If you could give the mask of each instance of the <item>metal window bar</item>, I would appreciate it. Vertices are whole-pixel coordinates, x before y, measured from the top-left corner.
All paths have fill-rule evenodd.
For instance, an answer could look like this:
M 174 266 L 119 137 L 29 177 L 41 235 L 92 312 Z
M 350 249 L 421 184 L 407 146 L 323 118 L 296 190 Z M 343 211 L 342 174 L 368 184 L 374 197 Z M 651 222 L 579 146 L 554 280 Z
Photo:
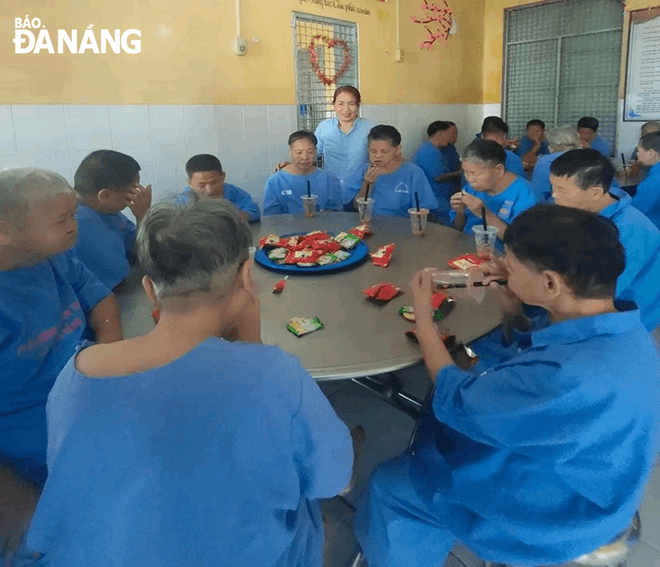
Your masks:
M 600 120 L 599 136 L 608 141 L 613 150 L 615 144 L 617 108 L 623 17 L 621 0 L 564 0 L 506 10 L 504 76 L 503 96 L 504 102 L 504 116 L 509 124 L 512 137 L 522 135 L 527 121 L 533 118 L 541 118 L 548 126 L 569 124 L 575 125 L 580 117 L 587 115 L 594 116 Z
M 351 85 L 358 88 L 358 57 L 357 24 L 329 18 L 294 13 L 292 21 L 295 62 L 297 116 L 298 129 L 314 131 L 320 122 L 333 116 L 332 97 L 336 88 L 343 85 Z M 344 75 L 331 85 L 323 84 L 312 67 L 309 52 L 310 44 L 315 36 L 323 36 L 328 40 L 341 39 L 348 45 L 351 55 L 350 63 Z M 318 65 L 326 77 L 332 78 L 344 64 L 344 51 L 342 46 L 336 46 L 330 50 L 322 40 L 316 40 L 316 48 Z

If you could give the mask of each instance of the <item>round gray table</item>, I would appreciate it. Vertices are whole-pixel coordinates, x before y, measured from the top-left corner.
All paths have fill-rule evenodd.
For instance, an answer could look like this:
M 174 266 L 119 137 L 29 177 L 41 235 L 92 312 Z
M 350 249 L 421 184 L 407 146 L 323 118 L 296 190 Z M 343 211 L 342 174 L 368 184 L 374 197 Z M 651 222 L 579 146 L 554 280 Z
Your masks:
M 261 289 L 262 335 L 264 343 L 277 345 L 300 358 L 302 363 L 316 380 L 345 379 L 389 372 L 411 366 L 421 361 L 421 349 L 403 334 L 414 325 L 398 314 L 399 307 L 412 304 L 409 282 L 414 272 L 428 266 L 449 269 L 446 262 L 455 256 L 475 251 L 473 238 L 449 228 L 429 223 L 424 237 L 413 237 L 409 219 L 390 217 L 375 217 L 371 224 L 375 234 L 364 239 L 371 253 L 384 244 L 395 243 L 394 253 L 388 268 L 374 266 L 369 257 L 363 263 L 348 271 L 323 275 L 291 275 L 282 294 L 272 294 L 272 286 L 284 276 L 266 269 L 254 262 L 253 277 Z M 297 215 L 279 215 L 266 217 L 252 226 L 256 247 L 259 236 L 326 230 L 333 234 L 359 225 L 358 213 L 323 212 L 310 219 Z M 456 298 L 456 308 L 442 323 L 456 333 L 459 341 L 469 342 L 487 333 L 499 324 L 499 310 L 493 297 L 486 293 L 485 299 L 480 305 L 471 300 Z M 140 271 L 135 270 L 117 295 L 122 309 L 122 321 L 126 338 L 146 333 L 153 327 L 151 308 L 140 285 Z M 401 287 L 404 293 L 383 306 L 377 305 L 367 299 L 362 290 L 383 281 Z M 298 338 L 286 329 L 287 322 L 294 316 L 319 317 L 325 328 Z

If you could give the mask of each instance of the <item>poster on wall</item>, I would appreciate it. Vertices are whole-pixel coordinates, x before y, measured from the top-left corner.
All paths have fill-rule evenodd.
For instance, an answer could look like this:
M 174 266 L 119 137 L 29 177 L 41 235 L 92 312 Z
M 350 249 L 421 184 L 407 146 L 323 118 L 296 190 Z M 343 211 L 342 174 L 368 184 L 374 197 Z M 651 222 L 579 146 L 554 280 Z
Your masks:
M 624 112 L 624 121 L 647 121 L 660 119 L 660 66 L 658 62 L 660 58 L 660 7 L 631 12 L 630 19 L 629 42 L 626 85 Z

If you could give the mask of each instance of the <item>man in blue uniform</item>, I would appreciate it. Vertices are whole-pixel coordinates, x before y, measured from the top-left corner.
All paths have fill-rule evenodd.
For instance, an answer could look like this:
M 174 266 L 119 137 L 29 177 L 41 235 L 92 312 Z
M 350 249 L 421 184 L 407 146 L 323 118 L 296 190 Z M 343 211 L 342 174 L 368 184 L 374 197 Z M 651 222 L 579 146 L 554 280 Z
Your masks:
M 453 210 L 449 215 L 455 229 L 471 234 L 473 227 L 481 222 L 481 207 L 485 206 L 488 225 L 498 227 L 500 239 L 507 225 L 520 213 L 535 204 L 534 197 L 529 182 L 507 170 L 505 165 L 506 159 L 505 150 L 497 142 L 486 140 L 474 140 L 463 152 L 463 167 L 467 182 L 462 191 L 453 195 L 450 202 Z
M 597 133 L 599 126 L 599 120 L 593 117 L 586 116 L 581 118 L 578 122 L 577 129 L 581 139 L 591 148 L 599 152 L 605 157 L 609 158 L 611 154 L 611 149 L 608 143 L 597 135 Z
M 539 156 L 546 155 L 550 153 L 548 142 L 545 138 L 545 123 L 539 119 L 533 119 L 528 122 L 526 126 L 526 133 L 522 138 L 519 145 L 514 152 L 517 155 L 521 158 L 526 171 L 533 170 Z
M 438 209 L 439 205 L 423 170 L 415 164 L 401 160 L 401 136 L 397 129 L 388 125 L 378 125 L 371 130 L 368 137 L 369 157 L 371 165 L 363 165 L 345 183 L 347 204 L 353 203 L 356 197 L 363 197 L 370 185 L 369 197 L 375 199 L 373 214 L 407 217 L 409 209 L 416 206 L 415 193 L 419 198 L 420 206 L 431 211 Z
M 636 194 L 633 199 L 633 205 L 647 216 L 656 226 L 660 228 L 660 132 L 652 132 L 641 137 L 638 147 L 638 159 L 641 164 L 649 168 L 648 174 L 643 181 L 639 183 Z
M 185 167 L 188 178 L 188 187 L 176 197 L 176 202 L 181 205 L 186 204 L 196 197 L 224 198 L 236 206 L 250 223 L 260 219 L 260 209 L 247 192 L 236 186 L 225 182 L 226 176 L 218 157 L 208 154 L 198 154 L 188 160 Z
M 597 213 L 612 220 L 617 226 L 626 255 L 626 268 L 617 283 L 617 297 L 635 301 L 639 307 L 642 321 L 651 332 L 660 322 L 660 232 L 633 204 L 626 192 L 612 186 L 614 171 L 611 161 L 593 149 L 570 150 L 553 161 L 550 172 L 554 200 L 558 204 Z
M 517 216 L 505 233 L 506 261 L 492 269 L 487 279 L 506 277 L 509 286 L 490 290 L 498 295 L 506 337 L 517 342 L 520 353 L 477 376 L 456 367 L 436 330 L 431 309 L 432 283 L 429 269 L 417 273 L 411 282 L 418 337 L 426 366 L 436 385 L 430 412 L 423 418 L 414 450 L 380 467 L 372 478 L 364 506 L 360 507 L 356 521 L 358 540 L 370 567 L 424 565 L 440 565 L 457 539 L 486 560 L 511 564 L 542 565 L 566 562 L 611 542 L 626 529 L 641 502 L 659 448 L 660 396 L 660 363 L 654 344 L 641 323 L 635 304 L 613 300 L 617 278 L 624 268 L 625 256 L 614 223 L 593 213 L 554 205 L 539 205 Z M 543 307 L 549 315 L 543 320 L 531 321 L 523 315 L 522 302 Z M 620 355 L 635 351 L 634 358 Z

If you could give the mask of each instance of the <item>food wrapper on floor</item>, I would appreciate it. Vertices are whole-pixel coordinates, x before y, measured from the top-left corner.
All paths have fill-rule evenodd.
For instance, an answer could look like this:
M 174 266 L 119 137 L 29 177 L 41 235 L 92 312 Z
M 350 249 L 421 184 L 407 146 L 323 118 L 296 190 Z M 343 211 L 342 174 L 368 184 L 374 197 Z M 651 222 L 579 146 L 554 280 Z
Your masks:
M 292 333 L 298 337 L 323 328 L 324 326 L 322 322 L 316 317 L 310 318 L 293 317 L 287 325 L 287 329 Z
M 401 289 L 391 284 L 385 283 L 381 283 L 364 290 L 362 291 L 369 299 L 383 303 L 387 302 L 402 293 Z
M 459 270 L 466 270 L 473 267 L 476 267 L 483 263 L 488 261 L 488 259 L 480 258 L 473 254 L 465 254 L 452 259 L 448 261 L 448 265 L 453 268 Z
M 374 265 L 382 267 L 386 267 L 389 265 L 393 252 L 394 248 L 394 244 L 392 243 L 381 247 L 375 252 L 370 254 L 372 261 Z

